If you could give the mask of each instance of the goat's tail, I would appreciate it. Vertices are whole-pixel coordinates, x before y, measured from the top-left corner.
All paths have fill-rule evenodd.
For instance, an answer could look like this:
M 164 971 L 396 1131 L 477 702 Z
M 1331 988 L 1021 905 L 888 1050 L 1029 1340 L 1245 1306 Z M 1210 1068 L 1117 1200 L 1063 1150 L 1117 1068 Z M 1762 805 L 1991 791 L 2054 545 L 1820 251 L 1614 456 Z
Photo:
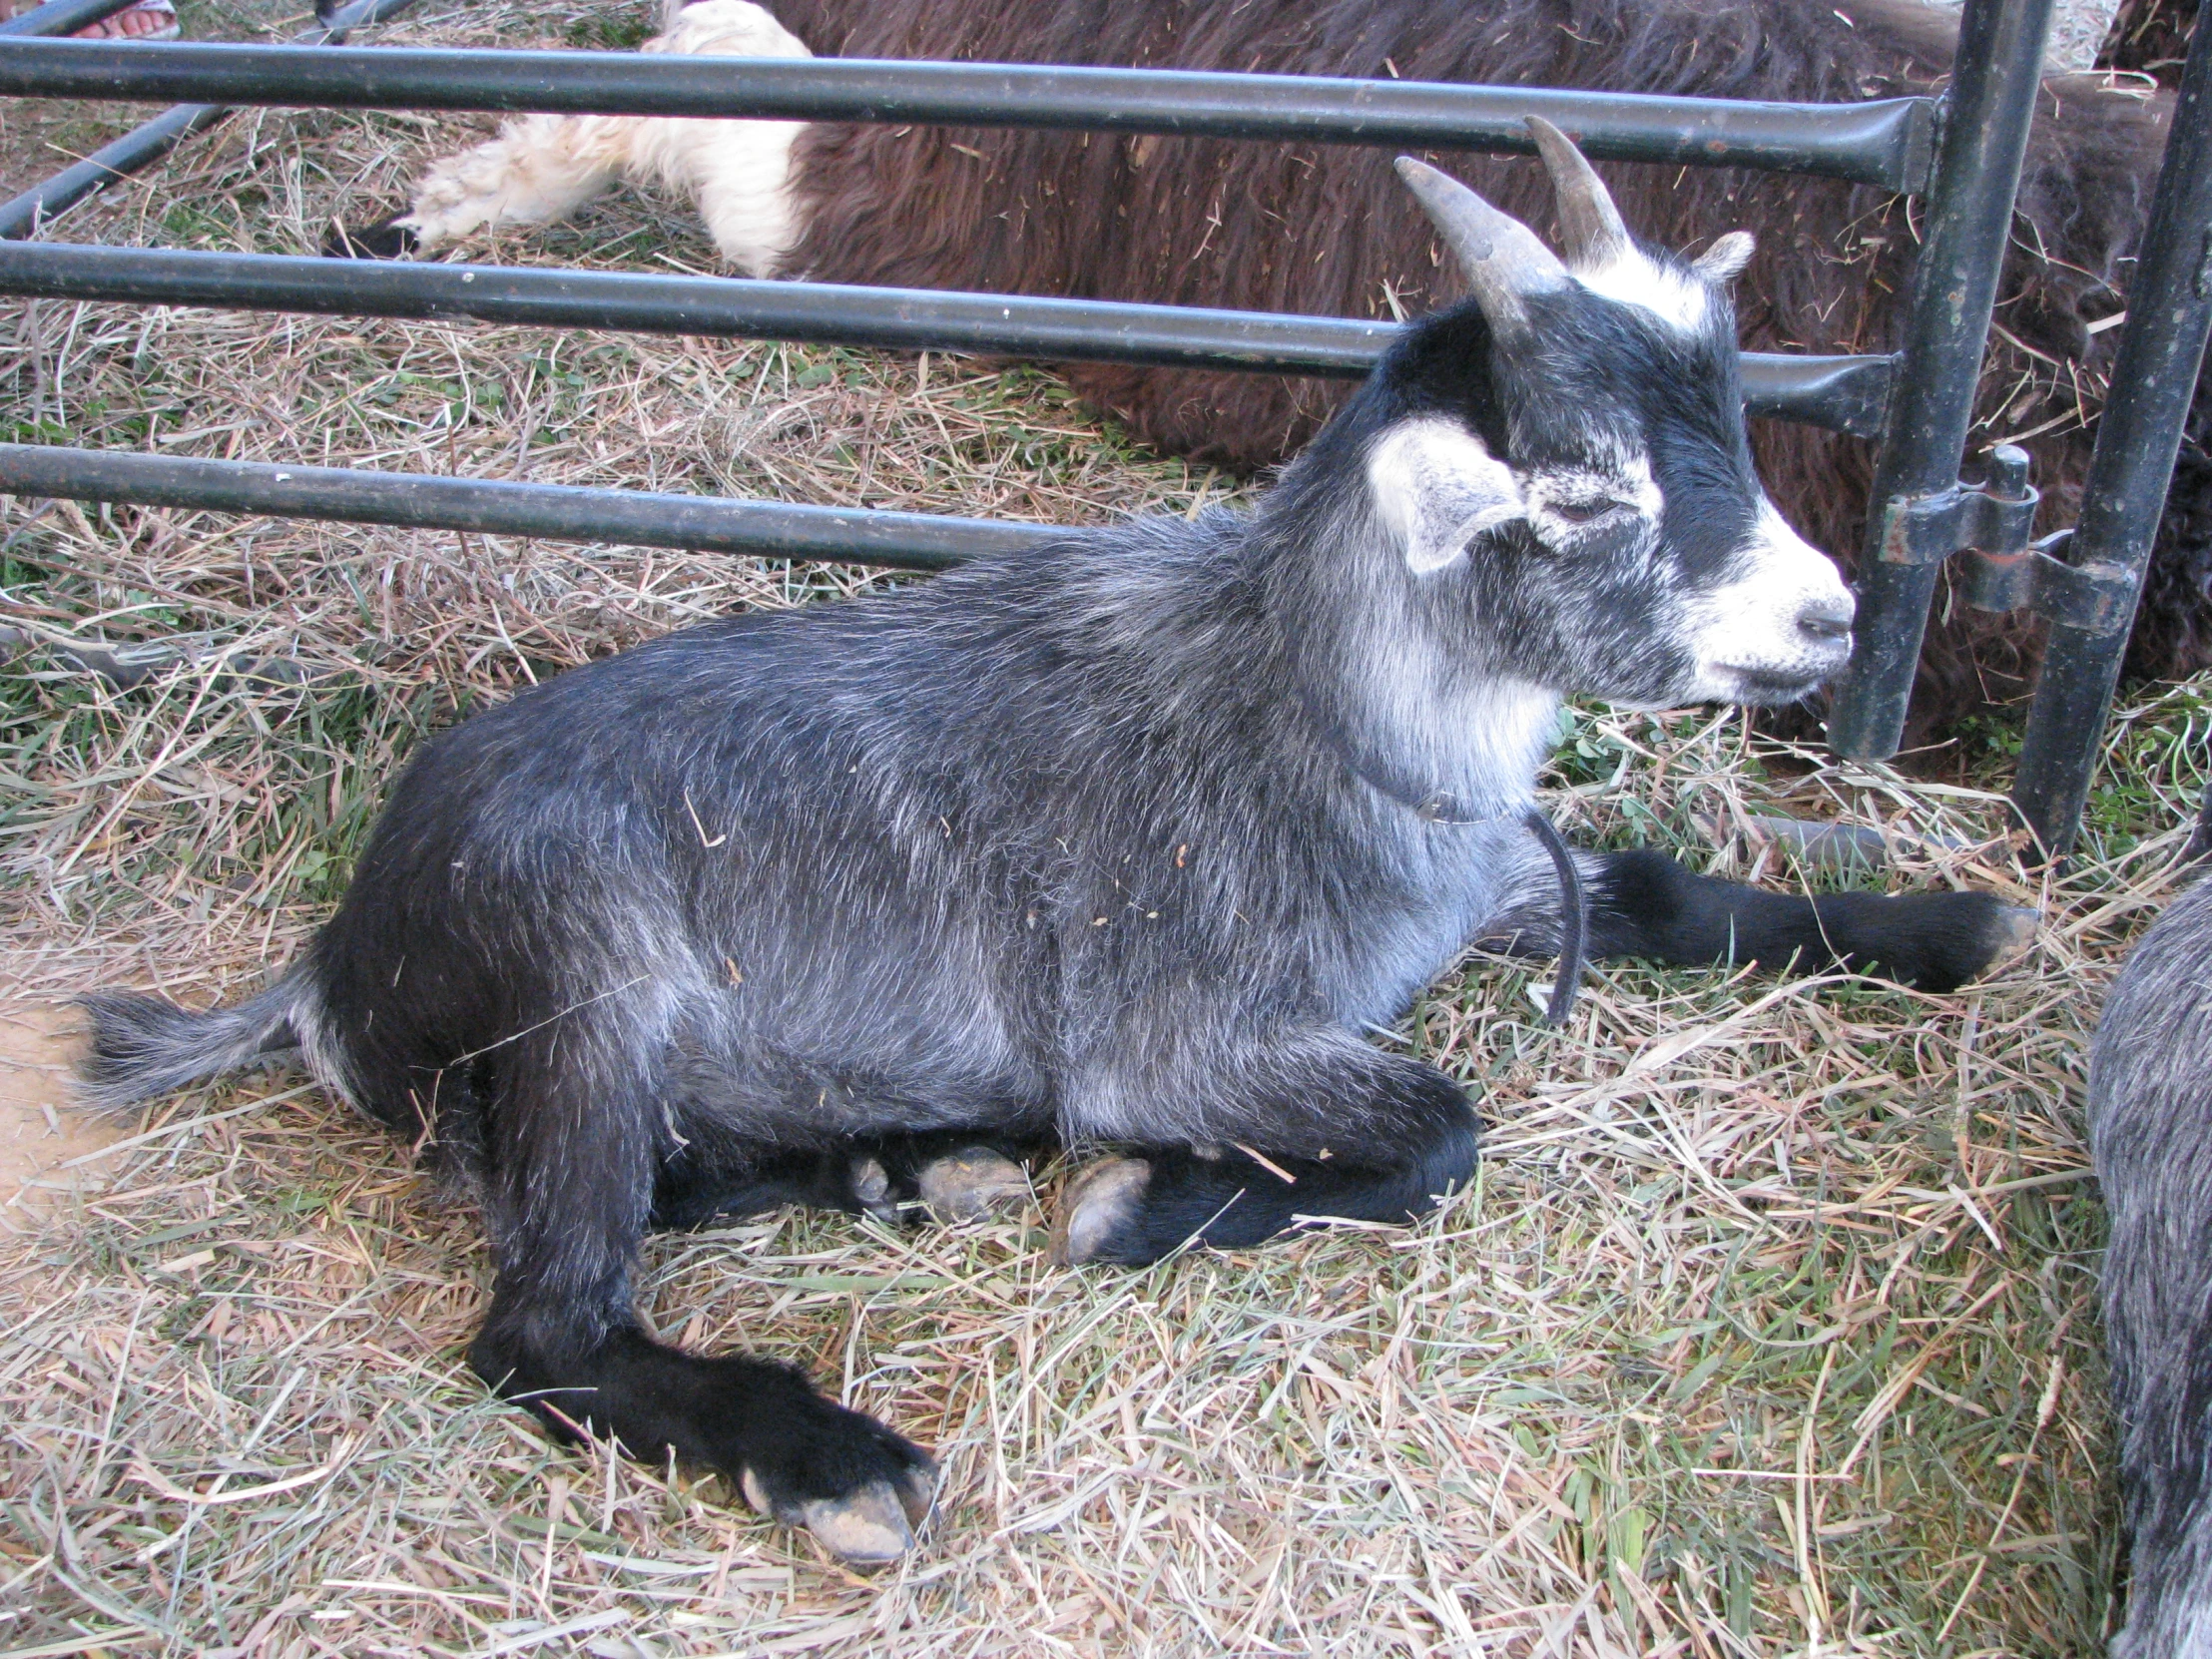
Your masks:
M 91 1020 L 91 1048 L 80 1066 L 80 1093 L 89 1104 L 108 1109 L 128 1107 L 243 1068 L 265 1056 L 298 1045 L 311 1049 L 313 990 L 304 972 L 296 968 L 277 983 L 242 1003 L 193 1013 L 164 999 L 130 992 L 101 991 L 77 999 Z

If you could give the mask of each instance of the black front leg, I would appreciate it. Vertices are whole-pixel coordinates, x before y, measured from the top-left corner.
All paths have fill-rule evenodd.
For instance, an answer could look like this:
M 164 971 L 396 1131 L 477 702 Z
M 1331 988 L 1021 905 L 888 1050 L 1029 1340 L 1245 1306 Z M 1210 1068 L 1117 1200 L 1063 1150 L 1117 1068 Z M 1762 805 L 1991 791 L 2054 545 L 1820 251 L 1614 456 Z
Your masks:
M 1949 992 L 2030 944 L 2037 914 L 1984 892 L 1942 892 L 1890 896 L 1845 892 L 1814 897 L 1772 892 L 1691 872 L 1664 852 L 1637 850 L 1581 856 L 1589 891 L 1589 943 L 1591 955 L 1636 956 L 1685 965 L 1755 961 L 1768 968 L 1837 964 L 1856 971 L 1880 973 L 1922 989 Z

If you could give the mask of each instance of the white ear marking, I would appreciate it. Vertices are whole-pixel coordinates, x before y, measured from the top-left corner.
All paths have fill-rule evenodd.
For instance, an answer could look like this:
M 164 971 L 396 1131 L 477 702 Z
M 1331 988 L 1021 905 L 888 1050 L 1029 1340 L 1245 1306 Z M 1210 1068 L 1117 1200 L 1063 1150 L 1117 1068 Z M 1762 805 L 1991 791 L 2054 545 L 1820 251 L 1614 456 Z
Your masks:
M 1734 280 L 1749 264 L 1756 246 L 1754 237 L 1749 232 L 1735 231 L 1723 235 L 1693 262 L 1693 269 L 1710 282 L 1723 283 Z
M 1386 431 L 1371 450 L 1367 470 L 1375 506 L 1383 523 L 1401 538 L 1405 563 L 1416 575 L 1429 574 L 1457 560 L 1475 536 L 1525 516 L 1526 507 L 1511 470 L 1459 422 L 1440 416 L 1419 416 L 1401 422 Z

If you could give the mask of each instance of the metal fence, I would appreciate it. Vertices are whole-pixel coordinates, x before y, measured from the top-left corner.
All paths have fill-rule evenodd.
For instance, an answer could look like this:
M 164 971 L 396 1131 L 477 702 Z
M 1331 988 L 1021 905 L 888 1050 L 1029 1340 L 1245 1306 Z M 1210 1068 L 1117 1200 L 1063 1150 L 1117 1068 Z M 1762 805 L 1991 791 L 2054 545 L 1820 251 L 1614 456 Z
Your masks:
M 36 297 L 486 320 L 1356 377 L 1389 344 L 1393 323 L 989 294 L 443 265 L 392 265 L 30 242 L 72 205 L 242 105 L 557 112 L 1031 127 L 1489 152 L 1531 150 L 1522 116 L 1546 115 L 1596 158 L 1761 169 L 1841 178 L 1926 197 L 1924 228 L 1900 352 L 1886 357 L 1745 356 L 1747 408 L 1881 440 L 1861 585 L 1861 642 L 1831 720 L 1840 753 L 1877 759 L 1895 754 L 1939 564 L 1963 555 L 1969 603 L 2037 609 L 2054 624 L 2015 798 L 2053 852 L 2073 835 L 2212 312 L 2212 152 L 2207 152 L 2212 31 L 2198 29 L 2079 526 L 2066 547 L 2028 544 L 2035 502 L 2019 452 L 2000 453 L 1987 486 L 1957 481 L 2049 24 L 2052 0 L 1967 0 L 1954 76 L 1945 96 L 1824 106 L 1301 77 L 1018 65 L 708 59 L 608 53 L 361 49 L 342 45 L 348 30 L 395 16 L 411 0 L 358 0 L 291 46 L 80 42 L 53 38 L 121 8 L 126 0 L 52 0 L 0 30 L 0 95 L 188 101 L 0 209 L 0 292 Z M 9 493 L 928 568 L 1053 536 L 1049 528 L 924 515 L 0 444 L 0 489 Z

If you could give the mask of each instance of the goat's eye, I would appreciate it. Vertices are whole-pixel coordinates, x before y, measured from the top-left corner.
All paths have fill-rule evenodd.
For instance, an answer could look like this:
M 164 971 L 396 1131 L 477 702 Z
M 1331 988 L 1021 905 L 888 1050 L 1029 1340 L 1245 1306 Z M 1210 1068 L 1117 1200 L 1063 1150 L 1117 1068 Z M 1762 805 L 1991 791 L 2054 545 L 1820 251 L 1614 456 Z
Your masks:
M 1578 501 L 1562 501 L 1554 503 L 1551 510 L 1556 517 L 1570 525 L 1584 525 L 1608 515 L 1624 504 L 1611 498 L 1592 498 Z

